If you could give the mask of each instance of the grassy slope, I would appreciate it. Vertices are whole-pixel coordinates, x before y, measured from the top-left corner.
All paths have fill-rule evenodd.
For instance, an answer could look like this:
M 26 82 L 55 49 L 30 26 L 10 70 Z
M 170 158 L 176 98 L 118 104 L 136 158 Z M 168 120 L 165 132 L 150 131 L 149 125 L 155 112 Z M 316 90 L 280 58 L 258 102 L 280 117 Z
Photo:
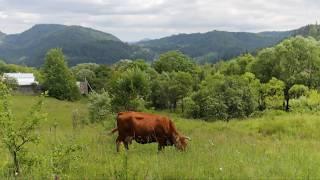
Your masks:
M 275 178 L 287 179 L 320 177 L 320 154 L 318 150 L 320 147 L 319 136 L 320 119 L 319 114 L 300 114 L 270 113 L 260 118 L 239 121 L 207 123 L 202 121 L 181 119 L 171 114 L 171 116 L 179 130 L 192 138 L 188 151 L 184 153 L 178 152 L 173 148 L 167 148 L 163 153 L 157 153 L 157 144 L 142 145 L 133 143 L 129 152 L 116 153 L 114 141 L 116 136 L 108 136 L 101 125 L 87 126 L 76 131 L 72 130 L 71 111 L 78 108 L 85 117 L 86 113 L 86 106 L 83 102 L 73 103 L 63 102 L 48 98 L 46 102 L 46 109 L 49 114 L 48 122 L 43 122 L 41 128 L 41 143 L 36 147 L 32 147 L 32 152 L 40 157 L 50 153 L 51 143 L 75 136 L 77 142 L 86 147 L 81 153 L 82 158 L 73 163 L 67 173 L 67 177 L 73 179 L 77 177 L 98 178 L 124 178 L 126 173 L 130 179 L 154 179 L 173 178 L 177 179 L 186 178 L 198 178 L 207 179 L 207 177 L 229 179 L 242 178 L 240 179 Z M 26 107 L 31 105 L 35 98 L 23 96 L 13 97 L 14 112 L 20 117 L 24 115 Z M 41 176 L 50 177 L 43 168 L 37 168 L 29 176 L 37 178 Z M 6 152 L 0 149 L 1 158 L 0 169 L 9 159 Z M 52 127 L 56 121 L 57 129 L 56 134 Z

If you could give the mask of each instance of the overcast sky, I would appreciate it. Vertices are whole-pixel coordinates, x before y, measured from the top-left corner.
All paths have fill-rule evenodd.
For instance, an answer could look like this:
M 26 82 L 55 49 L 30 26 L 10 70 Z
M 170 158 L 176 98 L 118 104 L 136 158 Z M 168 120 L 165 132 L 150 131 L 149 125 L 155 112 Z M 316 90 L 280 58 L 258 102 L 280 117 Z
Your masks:
M 21 32 L 31 27 L 35 24 L 46 23 L 50 23 L 72 25 L 80 25 L 89 27 L 113 34 L 125 41 L 134 41 L 146 38 L 158 38 L 173 34 L 181 33 L 204 32 L 214 30 L 241 31 L 255 32 L 269 30 L 285 30 L 294 29 L 307 24 L 314 23 L 320 18 L 320 0 L 0 0 L 0 31 L 10 34 Z

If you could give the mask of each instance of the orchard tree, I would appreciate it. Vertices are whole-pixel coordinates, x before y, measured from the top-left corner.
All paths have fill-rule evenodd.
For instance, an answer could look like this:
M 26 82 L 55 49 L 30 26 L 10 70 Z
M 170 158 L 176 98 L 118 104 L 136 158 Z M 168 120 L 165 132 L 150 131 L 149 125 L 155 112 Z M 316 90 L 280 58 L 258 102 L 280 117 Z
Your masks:
M 44 82 L 43 85 L 46 90 L 48 90 L 49 96 L 54 97 L 61 100 L 72 100 L 70 101 L 76 100 L 80 98 L 80 94 L 79 89 L 76 84 L 76 80 L 71 72 L 68 68 L 66 63 L 65 58 L 61 49 L 52 49 L 47 53 L 45 63 L 43 67 Z

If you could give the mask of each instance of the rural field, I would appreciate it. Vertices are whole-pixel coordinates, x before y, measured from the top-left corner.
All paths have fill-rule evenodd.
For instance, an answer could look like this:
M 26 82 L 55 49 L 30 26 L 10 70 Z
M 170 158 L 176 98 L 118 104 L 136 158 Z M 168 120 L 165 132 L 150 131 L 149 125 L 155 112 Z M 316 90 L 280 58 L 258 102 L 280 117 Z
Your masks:
M 30 155 L 40 162 L 35 163 L 21 179 L 47 179 L 54 178 L 52 167 L 52 155 L 56 146 L 62 147 L 77 144 L 78 148 L 69 159 L 61 158 L 61 165 L 63 172 L 62 179 L 114 179 L 223 179 L 312 179 L 320 177 L 320 140 L 320 113 L 288 113 L 280 111 L 270 111 L 255 117 L 242 120 L 209 122 L 193 119 L 184 119 L 175 114 L 160 112 L 154 113 L 166 114 L 172 118 L 179 130 L 192 138 L 186 152 L 180 152 L 169 146 L 162 152 L 158 152 L 156 144 L 141 145 L 134 142 L 128 152 L 121 146 L 121 152 L 116 153 L 115 146 L 116 134 L 108 136 L 108 131 L 114 127 L 115 118 L 109 120 L 105 125 L 99 124 L 84 124 L 74 127 L 72 119 L 73 113 L 77 108 L 79 119 L 86 119 L 88 115 L 87 110 L 87 103 L 85 99 L 75 102 L 60 101 L 52 98 L 45 98 L 44 111 L 48 113 L 48 119 L 40 124 L 38 131 L 40 138 L 39 144 L 28 147 Z M 12 109 L 18 120 L 27 115 L 28 108 L 36 102 L 37 97 L 16 95 L 11 98 Z M 4 166 L 11 160 L 9 154 L 4 148 L 0 148 L 1 159 L 0 164 L 0 179 L 9 179 L 13 178 Z

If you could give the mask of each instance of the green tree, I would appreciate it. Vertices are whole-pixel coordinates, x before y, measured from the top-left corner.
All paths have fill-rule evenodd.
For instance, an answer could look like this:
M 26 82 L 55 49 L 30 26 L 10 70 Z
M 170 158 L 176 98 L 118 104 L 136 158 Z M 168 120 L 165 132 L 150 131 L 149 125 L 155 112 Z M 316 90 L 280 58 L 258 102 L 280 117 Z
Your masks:
M 31 144 L 35 144 L 38 143 L 39 135 L 36 130 L 39 126 L 40 122 L 45 120 L 46 118 L 45 114 L 41 113 L 42 108 L 43 104 L 44 96 L 41 97 L 38 101 L 31 109 L 28 115 L 21 119 L 18 118 L 13 115 L 8 98 L 10 94 L 8 88 L 2 83 L 0 83 L 0 98 L 1 102 L 0 111 L 0 136 L 5 148 L 8 150 L 12 159 L 13 173 L 18 175 L 22 172 L 23 167 L 28 168 L 26 164 L 24 164 L 28 162 L 28 167 L 32 162 L 27 155 L 28 151 L 27 146 Z
M 44 81 L 43 85 L 46 90 L 48 90 L 49 96 L 54 97 L 61 100 L 72 100 L 70 101 L 76 100 L 80 98 L 80 94 L 79 89 L 76 84 L 76 81 L 71 72 L 68 68 L 62 51 L 61 49 L 52 49 L 50 50 L 49 50 L 46 56 L 46 60 L 44 65 L 43 68 Z
M 292 86 L 289 90 L 290 99 L 291 98 L 297 99 L 300 98 L 302 96 L 306 96 L 308 94 L 309 88 L 303 85 L 300 85 L 296 84 Z
M 116 71 L 120 71 L 123 72 L 129 69 L 139 69 L 143 71 L 147 71 L 150 67 L 150 64 L 148 64 L 142 59 L 138 59 L 136 60 L 121 60 L 115 64 L 113 66 Z
M 92 81 L 91 83 L 89 80 L 89 82 L 94 90 L 99 91 L 103 91 L 104 88 L 106 90 L 110 88 L 110 80 L 112 76 L 113 72 L 111 68 L 109 66 L 105 65 L 99 65 L 99 67 L 95 69 L 94 74 L 95 72 L 95 77 Z
M 195 65 L 191 58 L 185 55 L 179 51 L 169 51 L 169 52 L 162 54 L 161 54 L 159 59 L 154 62 L 153 66 L 157 72 L 161 73 L 164 72 L 171 72 L 175 71 L 177 72 L 179 71 L 188 72 L 192 73 L 194 70 L 195 69 Z
M 150 79 L 149 75 L 145 72 L 138 69 L 129 69 L 118 76 L 113 77 L 113 79 L 111 83 L 110 90 L 112 97 L 112 106 L 115 111 L 128 110 L 138 110 L 144 107 L 144 102 L 148 97 L 150 93 Z
M 150 99 L 153 107 L 157 108 L 158 109 L 164 109 L 169 107 L 169 83 L 170 77 L 168 73 L 165 72 L 161 74 L 157 74 L 157 75 L 151 82 L 151 88 Z
M 172 108 L 175 110 L 177 107 L 177 103 L 178 101 L 182 101 L 181 104 L 182 113 L 184 111 L 184 107 L 183 98 L 187 96 L 192 90 L 193 82 L 192 76 L 188 73 L 184 72 L 173 72 L 169 74 L 170 78 L 168 84 L 168 96 L 171 107 Z
M 312 38 L 304 38 L 299 36 L 297 37 L 291 38 L 284 41 L 278 45 L 273 48 L 269 48 L 262 51 L 258 54 L 257 61 L 254 62 L 251 67 L 251 71 L 263 82 L 267 82 L 273 77 L 277 78 L 285 83 L 284 93 L 285 105 L 285 110 L 288 111 L 289 109 L 289 99 L 290 101 L 289 89 L 295 84 L 300 84 L 308 86 L 310 88 L 319 86 L 320 60 L 320 47 L 319 42 Z
M 275 78 L 273 78 L 267 83 L 262 85 L 263 87 L 263 102 L 266 108 L 272 108 L 277 109 L 282 107 L 283 106 L 284 94 L 285 83 L 282 81 Z
M 246 117 L 253 113 L 257 109 L 258 105 L 257 96 L 258 95 L 257 90 L 251 83 L 254 84 L 250 78 L 247 77 L 250 75 L 240 76 L 225 76 L 218 74 L 211 76 L 207 77 L 205 81 L 202 84 L 200 90 L 193 95 L 192 98 L 196 105 L 196 106 L 192 105 L 200 112 L 194 112 L 191 114 L 197 114 L 201 118 L 208 119 L 220 119 L 229 120 L 233 118 L 239 118 Z

